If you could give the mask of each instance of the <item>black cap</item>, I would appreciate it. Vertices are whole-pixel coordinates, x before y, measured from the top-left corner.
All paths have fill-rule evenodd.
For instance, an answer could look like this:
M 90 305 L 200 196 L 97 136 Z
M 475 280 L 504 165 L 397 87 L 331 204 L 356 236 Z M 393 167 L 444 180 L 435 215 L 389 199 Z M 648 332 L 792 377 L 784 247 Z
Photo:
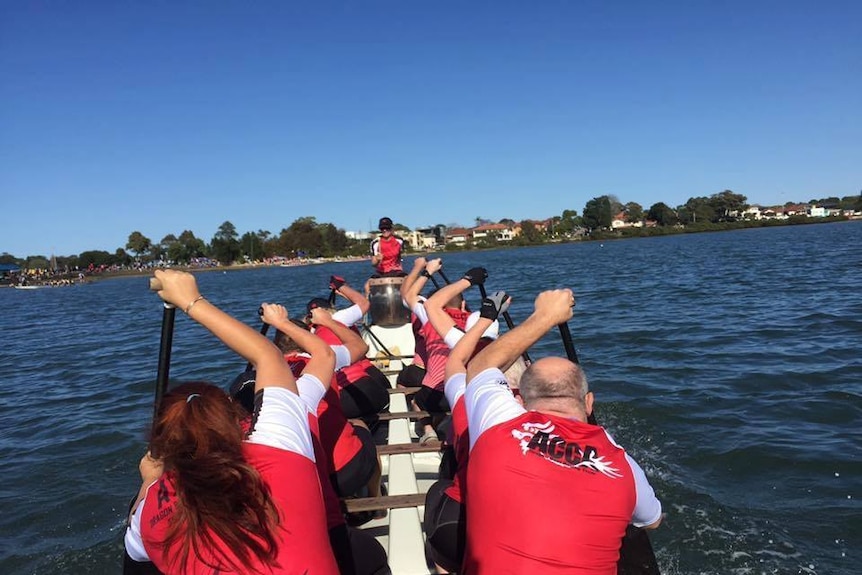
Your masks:
M 256 378 L 256 370 L 250 370 L 239 374 L 229 386 L 229 394 L 234 401 L 238 403 L 250 413 L 254 412 L 254 402 Z
M 310 300 L 307 305 L 307 312 L 310 314 L 313 309 L 318 307 L 328 309 L 332 307 L 332 305 L 329 300 L 324 298 L 317 297 Z
M 388 217 L 384 217 L 379 220 L 378 230 L 388 229 L 392 229 L 393 225 L 393 224 L 392 220 Z

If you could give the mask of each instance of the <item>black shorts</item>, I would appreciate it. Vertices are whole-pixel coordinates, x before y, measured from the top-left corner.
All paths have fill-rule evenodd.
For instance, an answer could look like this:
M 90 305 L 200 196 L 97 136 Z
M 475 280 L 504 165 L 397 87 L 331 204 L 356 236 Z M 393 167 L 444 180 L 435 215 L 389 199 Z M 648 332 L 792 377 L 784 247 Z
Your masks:
M 363 489 L 371 478 L 379 469 L 379 465 L 376 447 L 371 433 L 366 429 L 360 426 L 354 426 L 355 432 L 361 441 L 363 446 L 348 463 L 329 477 L 339 497 L 346 497 L 355 495 Z
M 403 386 L 408 387 L 420 386 L 426 372 L 425 368 L 419 366 L 414 364 L 411 364 L 402 369 L 397 378 L 396 383 Z
M 444 414 L 450 411 L 450 407 L 443 391 L 434 389 L 423 385 L 422 388 L 414 395 L 414 400 L 421 410 L 427 411 L 432 414 Z
M 381 544 L 368 532 L 342 524 L 331 528 L 329 532 L 330 543 L 338 565 L 340 575 L 390 575 L 391 571 L 388 565 L 386 553 Z
M 390 396 L 386 388 L 382 386 L 380 381 L 376 374 L 371 373 L 342 388 L 340 392 L 340 398 L 341 406 L 345 416 L 349 419 L 355 419 L 374 416 L 389 407 Z M 374 368 L 385 380 L 385 376 L 378 369 Z
M 445 489 L 452 485 L 452 480 L 439 480 L 430 487 L 426 495 L 425 505 L 424 530 L 426 534 L 426 550 L 432 561 L 446 570 L 452 572 L 460 571 L 463 559 L 466 540 L 466 527 L 465 506 L 452 499 L 445 493 Z

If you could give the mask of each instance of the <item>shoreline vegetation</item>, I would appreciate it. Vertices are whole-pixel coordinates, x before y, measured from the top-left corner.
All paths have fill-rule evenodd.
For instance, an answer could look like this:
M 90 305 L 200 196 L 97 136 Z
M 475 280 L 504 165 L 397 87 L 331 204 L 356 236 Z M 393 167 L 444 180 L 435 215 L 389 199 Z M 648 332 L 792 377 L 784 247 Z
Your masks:
M 789 202 L 782 206 L 765 207 L 748 204 L 744 195 L 725 190 L 708 197 L 692 197 L 683 205 L 672 208 L 661 201 L 646 209 L 636 202 L 623 203 L 614 195 L 599 196 L 587 201 L 582 213 L 567 209 L 560 214 L 541 221 L 502 219 L 497 223 L 477 216 L 473 227 L 452 224 L 413 229 L 396 222 L 393 229 L 403 240 L 405 254 L 505 248 L 580 241 L 603 241 L 674 234 L 725 231 L 748 228 L 833 222 L 862 218 L 862 196 L 829 197 L 800 204 Z M 263 265 L 291 266 L 370 257 L 370 244 L 379 232 L 347 232 L 331 223 L 318 223 L 315 217 L 300 217 L 276 235 L 266 230 L 248 231 L 241 235 L 230 221 L 223 222 L 208 243 L 187 229 L 177 236 L 169 234 L 156 243 L 139 231 L 130 232 L 126 245 L 114 251 L 90 250 L 71 256 L 31 256 L 21 259 L 5 252 L 0 255 L 0 285 L 31 288 L 84 283 L 97 278 L 148 272 L 157 267 L 170 267 L 200 271 L 211 267 L 224 270 Z
M 86 270 L 21 270 L 17 272 L 4 272 L 0 280 L 0 287 L 39 288 L 72 286 L 121 277 L 150 276 L 154 270 L 167 267 L 193 272 L 231 271 L 257 269 L 267 267 L 288 267 L 371 260 L 369 255 L 338 255 L 332 256 L 287 258 L 279 256 L 257 260 L 225 264 L 209 258 L 197 258 L 192 262 L 185 264 L 160 261 L 144 264 L 137 262 L 130 266 L 117 265 L 93 267 Z M 717 232 L 791 225 L 805 225 L 844 222 L 860 220 L 862 216 L 839 216 L 810 218 L 805 215 L 781 220 L 745 220 L 682 226 L 631 227 L 608 230 L 595 230 L 591 233 L 565 237 L 553 237 L 541 236 L 533 241 L 509 241 L 452 243 L 423 249 L 405 249 L 404 256 L 464 251 L 477 251 L 531 247 L 549 244 L 572 243 L 587 241 L 607 241 L 695 233 Z

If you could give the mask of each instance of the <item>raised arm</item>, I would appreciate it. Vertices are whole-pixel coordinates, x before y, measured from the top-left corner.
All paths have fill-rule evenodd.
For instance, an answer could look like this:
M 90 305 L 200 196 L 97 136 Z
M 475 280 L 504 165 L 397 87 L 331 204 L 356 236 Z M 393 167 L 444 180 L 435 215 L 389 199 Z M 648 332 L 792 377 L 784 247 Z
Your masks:
M 328 311 L 321 308 L 314 308 L 312 311 L 312 323 L 329 329 L 340 339 L 343 344 L 349 351 L 351 364 L 365 357 L 368 351 L 368 345 L 356 332 L 335 319 Z
M 330 278 L 330 288 L 353 304 L 359 307 L 362 315 L 366 314 L 370 308 L 370 301 L 362 294 L 348 285 L 343 277 L 332 275 Z
M 558 289 L 543 292 L 536 298 L 534 311 L 529 318 L 486 347 L 471 360 L 467 369 L 468 383 L 484 370 L 494 367 L 501 369 L 514 361 L 553 327 L 572 318 L 572 307 L 574 303 L 574 297 L 570 289 Z
M 446 365 L 446 380 L 458 373 L 466 373 L 468 364 L 477 344 L 488 327 L 490 327 L 497 318 L 499 314 L 507 310 L 511 302 L 511 298 L 503 291 L 498 291 L 483 300 L 480 316 L 477 321 L 458 342 L 450 352 Z
M 425 306 L 429 321 L 440 336 L 444 337 L 456 324 L 452 317 L 444 311 L 446 303 L 473 285 L 482 284 L 487 277 L 487 272 L 485 268 L 477 267 L 470 270 L 462 278 L 439 289 L 427 300 Z
M 285 387 L 296 393 L 297 391 L 295 380 L 279 349 L 267 338 L 254 329 L 230 316 L 202 297 L 194 276 L 190 273 L 174 270 L 156 270 L 154 274 L 161 288 L 156 292 L 165 301 L 186 312 L 189 317 L 204 326 L 228 347 L 252 364 L 257 372 L 255 390 L 271 386 Z
M 330 384 L 335 366 L 335 354 L 328 344 L 320 338 L 289 320 L 287 312 L 283 306 L 275 304 L 264 304 L 262 320 L 266 322 L 282 332 L 294 341 L 302 349 L 311 356 L 303 372 L 315 376 L 327 388 Z M 282 362 L 285 363 L 282 355 Z
M 417 257 L 414 261 L 414 265 L 412 269 L 404 279 L 400 289 L 401 293 L 402 299 L 406 303 L 408 308 L 412 310 L 413 306 L 417 303 L 419 295 L 427 280 L 422 274 L 427 265 L 426 259 L 422 257 Z

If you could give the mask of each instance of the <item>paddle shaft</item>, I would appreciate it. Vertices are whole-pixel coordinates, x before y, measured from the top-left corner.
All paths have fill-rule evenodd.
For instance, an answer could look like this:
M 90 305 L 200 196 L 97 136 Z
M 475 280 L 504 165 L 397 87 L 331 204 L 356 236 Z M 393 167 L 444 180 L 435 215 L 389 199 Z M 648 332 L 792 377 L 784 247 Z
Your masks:
M 504 319 L 509 330 L 514 329 L 514 323 L 508 311 L 508 310 L 502 313 Z M 487 292 L 484 284 L 478 284 L 481 296 L 483 300 L 487 297 Z M 528 351 L 525 350 L 522 355 L 522 357 L 528 366 L 533 362 L 532 361 L 529 355 Z
M 629 524 L 621 544 L 620 556 L 617 568 L 618 575 L 659 575 L 659 569 L 651 543 L 646 530 L 637 528 Z M 580 363 L 573 342 L 571 333 L 567 321 L 558 325 L 568 359 L 579 366 Z M 586 417 L 589 424 L 598 425 L 595 415 L 595 409 Z
M 267 322 L 262 322 L 260 330 L 260 335 L 266 336 L 270 326 Z M 250 362 L 248 362 L 245 371 L 249 371 L 253 369 L 254 365 Z M 259 310 L 259 315 L 262 315 L 262 307 Z
M 160 346 L 154 402 L 153 420 L 155 421 L 161 401 L 167 390 L 169 383 L 169 375 L 173 334 L 176 310 L 175 306 L 165 303 L 163 311 L 162 323 L 160 341 Z

